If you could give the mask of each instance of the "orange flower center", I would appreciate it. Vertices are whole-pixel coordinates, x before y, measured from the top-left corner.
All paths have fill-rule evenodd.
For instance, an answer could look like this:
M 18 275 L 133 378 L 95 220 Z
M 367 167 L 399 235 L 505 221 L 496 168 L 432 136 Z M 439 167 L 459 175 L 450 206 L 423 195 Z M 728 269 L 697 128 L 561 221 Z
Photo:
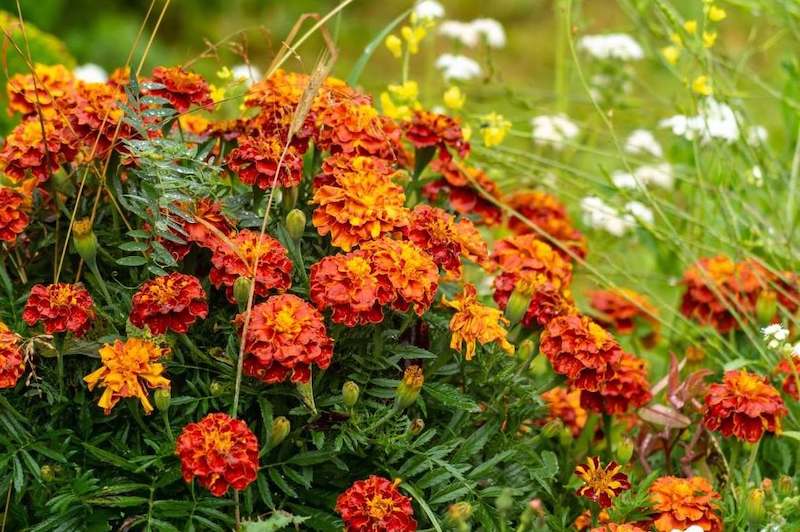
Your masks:
M 369 516 L 374 519 L 379 520 L 383 519 L 388 514 L 394 510 L 394 501 L 389 498 L 385 498 L 378 494 L 376 494 L 373 498 L 367 501 L 368 511 Z

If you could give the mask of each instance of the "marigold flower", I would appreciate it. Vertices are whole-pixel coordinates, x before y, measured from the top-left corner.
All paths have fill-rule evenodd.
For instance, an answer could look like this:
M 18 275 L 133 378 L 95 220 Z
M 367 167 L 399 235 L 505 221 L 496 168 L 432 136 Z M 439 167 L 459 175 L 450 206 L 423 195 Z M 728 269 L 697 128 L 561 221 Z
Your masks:
M 317 110 L 314 139 L 317 146 L 323 151 L 328 151 L 332 154 L 342 152 L 349 155 L 371 155 L 390 160 L 398 159 L 397 147 L 400 131 L 388 117 L 381 117 L 370 103 L 346 99 Z
M 754 443 L 758 441 L 764 432 L 780 432 L 780 419 L 788 412 L 778 391 L 764 377 L 742 370 L 726 372 L 721 383 L 715 383 L 710 386 L 705 398 L 704 424 L 710 430 L 718 431 L 725 437 L 735 436 L 739 439 Z
M 786 310 L 786 312 L 793 315 L 800 309 L 800 276 L 793 272 L 780 272 L 774 276 L 773 284 L 774 282 L 773 290 L 775 293 L 778 304 Z
M 303 160 L 302 155 L 294 145 L 285 146 L 279 137 L 274 135 L 270 136 L 257 135 L 257 136 L 244 135 L 237 138 L 238 147 L 232 150 L 228 157 L 228 165 L 232 171 L 236 173 L 242 182 L 249 185 L 254 185 L 263 190 L 269 189 L 274 185 L 286 188 L 299 185 L 303 176 Z M 276 180 L 276 172 L 279 178 Z
M 153 334 L 157 335 L 164 334 L 168 329 L 177 333 L 186 333 L 191 325 L 199 318 L 205 318 L 208 313 L 208 306 L 206 294 L 197 278 L 183 273 L 174 272 L 167 275 L 154 278 L 141 285 L 132 299 L 132 307 L 129 319 L 134 326 L 142 328 L 146 325 Z
M 193 243 L 213 251 L 223 245 L 223 237 L 233 232 L 233 225 L 223 212 L 221 204 L 210 198 L 202 198 L 192 203 L 180 203 L 176 205 L 182 212 L 182 216 L 173 216 L 173 221 L 180 224 L 181 232 L 173 231 L 175 235 L 186 242 L 180 243 L 164 238 L 160 238 L 159 242 L 168 250 L 177 261 L 182 260 L 191 250 L 191 244 Z
M 539 275 L 542 279 L 551 283 L 556 289 L 563 290 L 570 285 L 572 274 L 572 265 L 566 261 L 550 246 L 532 234 L 506 237 L 496 243 L 492 257 L 502 272 L 510 274 L 519 274 L 526 273 Z
M 590 510 L 586 510 L 576 518 L 573 526 L 578 531 L 582 531 L 591 529 L 593 520 L 592 513 Z M 601 509 L 597 517 L 598 522 L 602 525 L 610 523 L 610 516 L 607 510 Z
M 591 529 L 591 532 L 647 532 L 646 528 L 642 528 L 635 524 L 624 523 L 620 524 L 612 523 L 608 523 L 608 524 L 598 527 Z
M 557 386 L 541 394 L 542 398 L 548 406 L 548 412 L 547 421 L 560 419 L 568 429 L 569 428 L 574 437 L 577 437 L 581 432 L 588 418 L 588 414 L 581 404 L 581 390 L 575 389 L 569 390 L 562 386 Z
M 120 105 L 125 99 L 125 93 L 110 84 L 82 83 L 77 85 L 74 98 L 66 111 L 66 115 L 72 129 L 81 143 L 81 158 L 85 160 L 100 159 L 106 157 L 109 150 L 113 148 L 115 143 L 121 140 L 133 137 L 134 133 L 133 128 L 123 121 L 124 113 Z
M 573 385 L 581 390 L 598 391 L 602 383 L 613 375 L 613 368 L 622 357 L 622 349 L 609 333 L 586 316 L 574 315 L 556 317 L 547 324 L 540 338 L 540 350 L 550 361 L 555 372 L 566 375 Z
M 446 193 L 451 207 L 460 214 L 477 216 L 483 224 L 494 225 L 499 223 L 502 217 L 502 211 L 497 205 L 485 197 L 485 194 L 499 202 L 501 195 L 496 184 L 480 169 L 456 163 L 451 157 L 439 157 L 432 160 L 431 169 L 435 172 L 440 173 L 443 177 L 424 186 L 422 192 L 429 200 L 436 200 L 441 192 Z
M 12 188 L 0 186 L 0 240 L 8 242 L 14 242 L 18 234 L 22 233 L 27 226 L 29 221 L 28 215 L 24 211 L 24 196 Z
M 697 476 L 686 479 L 669 476 L 657 478 L 649 488 L 650 500 L 653 509 L 657 514 L 654 520 L 653 525 L 658 532 L 670 532 L 675 529 L 684 530 L 691 526 L 700 526 L 704 531 L 713 532 L 720 532 L 724 529 L 721 520 L 717 513 L 717 501 L 720 497 L 706 479 Z
M 456 151 L 461 157 L 465 157 L 469 152 L 469 144 L 464 140 L 461 127 L 458 120 L 449 116 L 420 109 L 415 111 L 410 121 L 404 125 L 405 135 L 412 145 L 419 149 L 426 148 L 437 148 L 444 150 L 448 147 Z
M 150 95 L 164 98 L 169 101 L 175 110 L 179 113 L 185 113 L 193 104 L 205 108 L 213 109 L 213 104 L 208 83 L 198 74 L 186 71 L 180 67 L 168 67 L 158 66 L 153 69 L 151 81 L 163 85 L 163 88 L 149 89 L 145 91 Z
M 372 271 L 368 255 L 361 250 L 344 255 L 327 256 L 312 266 L 310 272 L 310 298 L 319 310 L 332 309 L 332 321 L 351 327 L 362 324 L 379 323 L 383 320 L 382 305 L 388 303 L 393 297 L 391 286 L 385 286 Z
M 95 317 L 93 306 L 93 301 L 88 291 L 79 285 L 61 283 L 48 285 L 37 284 L 32 287 L 30 294 L 22 315 L 23 319 L 31 326 L 42 321 L 45 332 L 49 334 L 69 331 L 78 337 L 83 336 L 89 328 Z
M 20 344 L 21 339 L 19 335 L 10 330 L 5 323 L 0 322 L 0 389 L 14 387 L 24 371 L 25 367 L 24 359 Z
M 339 176 L 354 173 L 366 176 L 371 176 L 375 174 L 391 179 L 398 173 L 391 162 L 381 158 L 361 155 L 351 156 L 342 153 L 338 153 L 330 156 L 324 159 L 321 166 L 321 173 L 314 177 L 313 187 L 315 191 L 326 185 L 338 186 Z
M 286 251 L 277 239 L 265 234 L 259 239 L 259 233 L 245 229 L 229 237 L 230 245 L 219 246 L 213 250 L 211 271 L 209 277 L 213 285 L 218 288 L 225 286 L 228 300 L 234 303 L 233 292 L 233 283 L 240 277 L 251 277 L 255 263 L 255 296 L 266 297 L 270 290 L 285 290 L 290 287 L 293 264 L 289 259 Z
M 362 242 L 378 238 L 383 234 L 392 232 L 406 225 L 407 221 L 407 211 L 404 206 L 405 196 L 402 188 L 393 182 L 390 176 L 369 171 L 365 165 L 363 171 L 343 172 L 335 174 L 335 182 L 323 185 L 316 189 L 312 201 L 317 207 L 313 213 L 312 222 L 322 236 L 331 233 L 331 244 L 348 251 Z
M 782 385 L 782 390 L 795 400 L 800 400 L 800 393 L 797 386 L 796 375 L 800 375 L 800 357 L 793 355 L 790 360 L 785 358 L 780 361 L 776 368 L 779 373 L 786 375 Z
M 602 467 L 599 457 L 587 457 L 586 463 L 576 466 L 575 473 L 584 483 L 577 491 L 578 495 L 598 503 L 601 507 L 606 508 L 610 507 L 614 498 L 624 491 L 630 489 L 631 485 L 626 474 L 621 471 L 622 467 L 613 461 Z
M 361 248 L 368 258 L 373 275 L 377 278 L 380 285 L 390 287 L 393 293 L 390 303 L 393 308 L 403 313 L 412 308 L 420 316 L 429 309 L 438 288 L 438 270 L 432 258 L 411 243 L 383 238 L 378 240 L 367 242 Z
M 500 308 L 505 310 L 514 291 L 518 290 L 531 298 L 521 322 L 524 327 L 532 328 L 537 325 L 542 327 L 558 316 L 577 313 L 569 291 L 569 290 L 558 288 L 542 274 L 533 271 L 525 270 L 518 273 L 503 272 L 494 279 L 494 299 Z
M 450 347 L 464 353 L 465 358 L 469 361 L 473 358 L 477 343 L 484 345 L 491 342 L 497 342 L 501 349 L 510 354 L 514 352 L 514 347 L 507 339 L 507 332 L 505 328 L 509 323 L 500 310 L 480 304 L 477 300 L 477 292 L 475 287 L 467 282 L 464 286 L 462 293 L 452 300 L 442 299 L 442 303 L 446 306 L 457 310 L 450 322 L 451 340 Z
M 18 73 L 9 78 L 6 87 L 9 113 L 18 112 L 25 116 L 37 114 L 39 109 L 44 117 L 51 118 L 57 113 L 57 107 L 63 104 L 65 99 L 72 95 L 75 84 L 73 73 L 62 65 L 45 65 L 36 63 L 33 74 Z
M 5 143 L 0 153 L 0 170 L 4 171 L 11 179 L 18 182 L 24 180 L 28 171 L 37 178 L 40 183 L 47 181 L 51 174 L 57 171 L 61 164 L 70 162 L 74 159 L 77 152 L 75 144 L 75 135 L 61 117 L 43 120 L 33 116 L 18 124 L 5 139 Z
M 139 338 L 128 338 L 124 342 L 118 339 L 112 344 L 105 344 L 99 350 L 102 366 L 84 378 L 90 391 L 98 386 L 105 389 L 98 403 L 107 416 L 121 398 L 138 397 L 147 415 L 153 411 L 148 395 L 147 388 L 169 389 L 170 381 L 163 376 L 164 366 L 157 361 L 169 353 L 169 349 L 160 347 L 152 341 Z
M 336 511 L 340 514 L 345 525 L 346 532 L 371 532 L 376 531 L 413 532 L 417 530 L 411 499 L 401 494 L 394 483 L 387 479 L 373 475 L 364 480 L 357 481 L 337 498 Z
M 585 258 L 587 254 L 587 245 L 585 236 L 572 225 L 565 206 L 553 195 L 540 191 L 522 191 L 514 194 L 507 198 L 507 203 L 510 208 L 517 212 L 548 235 L 551 244 L 567 261 L 571 257 L 554 243 L 558 243 L 580 258 Z M 518 234 L 535 233 L 534 229 L 516 216 L 511 215 L 508 220 L 509 229 Z
M 618 334 L 628 335 L 633 333 L 639 320 L 646 321 L 650 326 L 653 332 L 648 336 L 649 340 L 645 343 L 654 343 L 661 325 L 657 318 L 658 313 L 656 308 L 652 305 L 647 297 L 632 290 L 626 289 L 593 290 L 589 295 L 591 306 L 601 314 L 595 318 L 600 323 L 605 326 L 614 328 Z
M 599 391 L 581 391 L 581 405 L 585 408 L 597 412 L 608 414 L 624 414 L 630 407 L 638 408 L 648 403 L 652 397 L 650 390 L 645 362 L 636 356 L 623 352 L 621 358 L 614 366 L 612 375 L 600 383 Z
M 257 479 L 259 447 L 257 439 L 244 421 L 232 418 L 224 413 L 211 413 L 198 422 L 186 425 L 176 441 L 176 453 L 180 458 L 183 477 L 186 482 L 191 482 L 194 477 L 215 496 L 223 496 L 230 486 L 240 492 Z
M 278 383 L 290 378 L 292 382 L 308 382 L 311 376 L 311 365 L 315 364 L 322 369 L 326 369 L 331 363 L 333 348 L 332 340 L 328 337 L 321 313 L 296 295 L 284 294 L 270 297 L 263 303 L 254 306 L 248 327 L 245 350 L 244 373 L 270 384 Z M 236 324 L 242 328 L 246 317 L 243 312 L 236 317 Z

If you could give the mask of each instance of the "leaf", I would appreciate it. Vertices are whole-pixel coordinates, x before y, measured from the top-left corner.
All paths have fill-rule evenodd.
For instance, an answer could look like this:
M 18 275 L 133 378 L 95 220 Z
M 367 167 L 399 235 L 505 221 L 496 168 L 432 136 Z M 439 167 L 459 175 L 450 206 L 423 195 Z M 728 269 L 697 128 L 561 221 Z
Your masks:
M 479 405 L 472 399 L 453 386 L 445 383 L 426 383 L 423 387 L 423 392 L 439 403 L 446 407 L 455 408 L 469 412 L 475 412 L 479 411 Z
M 129 496 L 113 496 L 109 497 L 100 497 L 87 499 L 85 503 L 96 506 L 115 507 L 133 507 L 148 504 L 149 499 L 145 497 Z
M 139 468 L 137 465 L 117 455 L 94 446 L 88 443 L 82 442 L 82 446 L 92 455 L 99 460 L 129 471 L 135 471 Z
M 638 412 L 639 416 L 644 420 L 653 424 L 670 428 L 683 428 L 688 427 L 691 423 L 690 419 L 676 410 L 666 405 L 655 404 L 654 405 L 641 408 Z
M 124 251 L 137 252 L 145 251 L 149 248 L 149 244 L 146 242 L 139 242 L 133 241 L 135 242 L 125 242 L 117 246 Z
M 402 483 L 400 487 L 412 496 L 426 515 L 434 528 L 438 532 L 442 532 L 442 527 L 435 513 L 431 509 L 427 502 L 423 498 L 416 488 L 408 483 Z
M 287 495 L 293 498 L 298 498 L 298 495 L 296 491 L 290 487 L 286 480 L 281 475 L 277 470 L 277 469 L 273 467 L 268 469 L 268 474 L 271 481 L 282 491 Z
M 123 266 L 128 266 L 132 267 L 141 266 L 147 263 L 147 259 L 142 256 L 127 256 L 117 259 L 116 262 L 117 264 Z
M 310 451 L 293 456 L 286 463 L 303 466 L 306 466 L 318 464 L 330 461 L 337 453 L 334 451 Z
M 410 344 L 400 344 L 391 348 L 391 352 L 403 359 L 433 359 L 437 358 L 437 355 L 429 351 Z
M 272 532 L 281 530 L 291 525 L 299 525 L 309 519 L 306 517 L 296 516 L 281 510 L 276 512 L 265 521 L 245 521 L 241 523 L 243 532 Z

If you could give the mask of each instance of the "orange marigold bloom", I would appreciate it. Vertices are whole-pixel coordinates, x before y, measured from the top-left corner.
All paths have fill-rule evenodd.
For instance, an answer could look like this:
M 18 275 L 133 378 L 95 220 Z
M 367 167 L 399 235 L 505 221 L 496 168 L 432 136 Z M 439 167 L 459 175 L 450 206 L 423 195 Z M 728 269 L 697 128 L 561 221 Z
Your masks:
M 499 223 L 502 217 L 502 211 L 497 205 L 485 197 L 485 193 L 499 202 L 501 195 L 495 182 L 483 170 L 463 164 L 457 164 L 452 157 L 436 157 L 431 164 L 431 169 L 435 172 L 442 174 L 443 178 L 427 184 L 423 187 L 423 194 L 431 201 L 436 200 L 442 192 L 448 196 L 449 205 L 460 214 L 477 216 L 482 223 L 489 225 L 495 225 Z
M 315 142 L 319 149 L 335 154 L 341 152 L 350 155 L 371 155 L 390 160 L 397 159 L 397 138 L 400 132 L 390 120 L 380 116 L 370 103 L 361 101 L 343 100 L 318 110 L 316 117 Z
M 206 294 L 198 279 L 191 275 L 174 272 L 167 275 L 154 278 L 141 285 L 132 299 L 132 307 L 129 318 L 132 324 L 140 328 L 147 326 L 154 335 L 164 334 L 168 330 L 178 333 L 186 333 L 191 325 L 199 318 L 205 318 L 208 313 L 208 306 Z
M 351 327 L 361 324 L 380 323 L 383 319 L 382 305 L 388 303 L 393 297 L 392 287 L 384 285 L 372 271 L 368 255 L 361 250 L 343 255 L 327 256 L 310 268 L 310 298 L 317 308 L 323 310 L 328 308 L 332 309 L 332 321 Z
M 557 386 L 541 394 L 542 398 L 548 406 L 548 412 L 547 421 L 556 419 L 560 419 L 576 438 L 579 435 L 585 425 L 588 418 L 588 413 L 581 405 L 581 390 L 575 389 L 569 390 L 562 386 Z
M 632 290 L 626 289 L 611 289 L 607 290 L 597 290 L 589 293 L 590 305 L 601 314 L 596 318 L 598 322 L 605 326 L 614 328 L 618 334 L 627 335 L 634 333 L 638 320 L 642 320 L 648 323 L 653 331 L 648 337 L 648 343 L 655 341 L 660 328 L 660 324 L 657 318 L 658 313 L 656 308 L 652 305 L 647 297 Z
M 315 191 L 326 185 L 331 185 L 338 186 L 339 176 L 354 173 L 362 175 L 370 175 L 377 174 L 383 177 L 392 178 L 398 173 L 392 162 L 377 157 L 365 156 L 361 155 L 351 156 L 342 153 L 338 153 L 327 157 L 322 162 L 320 174 L 315 177 L 313 184 Z
M 336 511 L 340 514 L 345 525 L 346 532 L 377 532 L 381 531 L 404 532 L 413 532 L 417 530 L 411 499 L 401 494 L 394 483 L 387 479 L 373 475 L 364 480 L 357 481 L 337 498 Z
M 259 463 L 259 448 L 257 439 L 244 421 L 232 418 L 224 413 L 211 413 L 198 422 L 186 425 L 176 441 L 176 453 L 180 458 L 183 477 L 186 482 L 191 482 L 194 477 L 215 496 L 223 496 L 230 486 L 240 492 L 257 479 Z
M 558 289 L 563 289 L 570 285 L 572 274 L 572 265 L 566 261 L 550 246 L 533 235 L 529 234 L 509 237 L 496 242 L 492 257 L 502 271 L 507 273 L 514 274 L 522 272 L 530 272 L 540 274 Z
M 592 513 L 590 510 L 586 510 L 577 517 L 574 523 L 574 528 L 579 532 L 592 528 Z M 607 510 L 601 508 L 600 512 L 598 514 L 598 520 L 601 525 L 610 523 L 610 516 Z
M 693 525 L 701 527 L 704 531 L 713 532 L 720 532 L 724 529 L 721 520 L 717 513 L 717 501 L 720 497 L 706 479 L 697 476 L 686 479 L 669 476 L 657 478 L 649 488 L 650 500 L 653 509 L 657 514 L 654 520 L 653 525 L 658 532 L 670 532 L 675 529 L 684 530 Z
M 157 83 L 164 86 L 163 88 L 147 89 L 146 92 L 150 95 L 164 98 L 169 101 L 175 110 L 179 113 L 187 112 L 193 104 L 205 108 L 213 108 L 213 102 L 208 84 L 201 76 L 195 73 L 186 71 L 180 67 L 168 67 L 158 66 L 153 69 L 152 73 L 151 82 Z
M 796 356 L 792 356 L 791 361 L 785 358 L 780 361 L 776 368 L 779 373 L 786 375 L 782 385 L 782 390 L 795 400 L 800 400 L 800 393 L 797 386 L 796 375 L 800 375 L 800 357 Z
M 514 347 L 507 339 L 507 332 L 505 328 L 509 323 L 500 310 L 483 305 L 477 301 L 477 292 L 475 287 L 467 282 L 464 286 L 462 293 L 453 300 L 441 299 L 444 305 L 457 310 L 450 322 L 451 340 L 450 347 L 461 352 L 466 343 L 465 357 L 468 361 L 473 358 L 477 343 L 484 345 L 491 342 L 497 342 L 501 349 L 510 354 L 514 352 Z
M 591 532 L 647 532 L 646 528 L 642 528 L 635 524 L 623 523 L 624 524 L 608 523 L 608 524 L 598 527 L 591 529 Z
M 603 381 L 597 391 L 581 391 L 581 403 L 583 407 L 599 413 L 612 414 L 624 414 L 630 407 L 637 408 L 643 406 L 652 399 L 645 362 L 641 359 L 631 354 L 623 352 L 621 357 L 613 368 L 613 372 L 610 377 Z
M 21 337 L 10 330 L 5 323 L 0 322 L 0 389 L 14 387 L 24 371 L 25 367 L 24 358 L 20 346 Z
M 42 128 L 42 122 L 35 116 L 26 119 L 15 127 L 6 138 L 5 143 L 0 153 L 0 170 L 4 171 L 11 179 L 18 182 L 24 179 L 28 171 L 41 182 L 47 181 L 51 174 L 57 171 L 61 164 L 70 162 L 75 158 L 77 151 L 75 144 L 76 140 L 73 132 L 59 116 L 44 121 L 44 134 Z
M 566 375 L 573 385 L 581 390 L 598 391 L 602 383 L 613 375 L 614 367 L 622 357 L 622 349 L 609 333 L 586 316 L 576 315 L 568 315 L 555 318 L 547 324 L 540 338 L 540 350 L 550 361 L 555 372 Z
M 22 233 L 27 226 L 29 221 L 28 215 L 23 211 L 24 203 L 24 196 L 12 188 L 0 186 L 0 240 L 8 242 L 14 242 L 18 234 Z
M 710 430 L 718 431 L 725 437 L 733 436 L 752 443 L 757 442 L 765 432 L 780 432 L 780 419 L 788 412 L 779 393 L 766 378 L 743 370 L 726 372 L 721 383 L 715 383 L 710 386 L 705 398 L 704 424 Z
M 23 319 L 31 326 L 41 321 L 46 333 L 50 334 L 68 331 L 79 337 L 85 334 L 95 317 L 93 306 L 93 301 L 88 291 L 81 286 L 76 284 L 59 283 L 48 285 L 37 284 L 33 286 L 22 315 Z
M 34 67 L 34 74 L 17 73 L 9 78 L 6 88 L 9 101 L 8 106 L 9 113 L 18 112 L 25 116 L 37 114 L 37 108 L 41 111 L 43 116 L 49 118 L 55 116 L 58 107 L 63 104 L 65 99 L 71 96 L 74 90 L 75 82 L 73 74 L 62 65 L 45 65 L 36 63 Z
M 444 150 L 449 147 L 456 151 L 461 157 L 466 157 L 470 148 L 469 143 L 465 141 L 460 124 L 457 119 L 443 114 L 434 113 L 426 110 L 415 110 L 411 120 L 403 125 L 406 137 L 415 148 L 437 148 Z
M 578 495 L 598 503 L 601 507 L 606 508 L 610 507 L 614 498 L 624 491 L 630 489 L 631 485 L 626 474 L 621 471 L 622 467 L 613 461 L 603 467 L 599 457 L 587 457 L 586 463 L 576 466 L 575 473 L 584 483 L 577 491 Z
M 313 213 L 312 222 L 322 236 L 331 233 L 331 244 L 347 251 L 365 241 L 374 239 L 405 226 L 407 222 L 407 213 L 403 188 L 394 183 L 390 176 L 368 171 L 365 164 L 364 171 L 342 172 L 335 175 L 335 182 L 323 185 L 316 189 L 312 201 L 317 207 Z
M 236 173 L 242 182 L 249 185 L 254 185 L 263 190 L 269 189 L 274 185 L 286 188 L 299 185 L 303 176 L 303 157 L 296 147 L 290 144 L 287 148 L 279 137 L 274 135 L 270 136 L 258 135 L 254 136 L 244 135 L 237 138 L 238 147 L 232 150 L 228 157 L 228 165 L 232 171 Z M 279 176 L 276 182 L 276 172 Z M 280 162 L 280 171 L 277 170 Z
M 109 150 L 113 148 L 115 143 L 133 136 L 134 132 L 132 127 L 123 121 L 124 113 L 120 105 L 125 99 L 125 93 L 113 86 L 106 84 L 95 84 L 79 83 L 77 87 L 75 98 L 69 107 L 66 113 L 72 129 L 80 140 L 83 160 L 101 159 L 107 156 Z
M 175 205 L 181 210 L 181 216 L 172 216 L 172 221 L 178 223 L 181 228 L 180 232 L 174 229 L 172 233 L 186 243 L 180 243 L 164 238 L 160 238 L 159 242 L 171 253 L 176 260 L 181 261 L 191 250 L 191 244 L 193 243 L 213 251 L 223 244 L 223 237 L 231 233 L 233 226 L 231 222 L 223 212 L 221 204 L 210 198 L 202 198 L 192 203 L 179 203 Z
M 376 276 L 380 285 L 390 287 L 393 293 L 390 303 L 393 308 L 403 313 L 412 308 L 420 316 L 429 309 L 438 288 L 438 270 L 432 258 L 411 243 L 383 238 L 378 240 L 367 242 L 361 248 L 368 257 L 372 273 Z
M 506 201 L 509 207 L 548 234 L 551 239 L 560 243 L 579 257 L 585 258 L 587 251 L 586 238 L 572 224 L 565 206 L 554 195 L 541 191 L 523 191 L 512 194 Z M 516 216 L 511 215 L 508 221 L 509 229 L 518 234 L 536 233 L 531 227 Z M 556 245 L 552 246 L 561 252 L 565 259 L 569 258 L 568 254 L 562 252 Z
M 542 274 L 531 270 L 523 270 L 518 273 L 503 272 L 494 279 L 494 299 L 500 308 L 505 310 L 512 294 L 515 289 L 530 297 L 530 302 L 521 322 L 525 327 L 532 328 L 536 326 L 544 326 L 556 317 L 577 312 L 568 289 L 559 289 Z
M 327 334 L 321 314 L 305 301 L 295 295 L 285 294 L 270 297 L 266 302 L 253 306 L 247 333 L 244 366 L 245 374 L 259 379 L 269 384 L 278 383 L 290 378 L 292 382 L 308 382 L 311 376 L 311 365 L 316 364 L 320 369 L 325 369 L 330 365 L 333 351 L 333 342 Z M 237 315 L 236 322 L 241 329 L 245 320 L 245 313 Z
M 170 381 L 163 376 L 164 366 L 158 361 L 169 353 L 169 349 L 160 347 L 152 341 L 139 338 L 128 338 L 124 342 L 118 339 L 112 344 L 105 344 L 99 350 L 102 366 L 84 378 L 90 391 L 98 386 L 105 389 L 98 403 L 107 416 L 121 398 L 135 397 L 139 399 L 146 414 L 152 413 L 153 407 L 149 400 L 147 389 L 169 389 Z
M 233 283 L 240 277 L 250 277 L 253 270 L 253 264 L 257 264 L 255 268 L 255 296 L 266 297 L 270 290 L 287 290 L 291 285 L 293 266 L 285 250 L 278 240 L 266 234 L 259 239 L 260 233 L 245 229 L 229 237 L 232 248 L 227 245 L 219 246 L 213 250 L 211 271 L 209 277 L 213 285 L 218 288 L 225 286 L 228 299 L 233 303 Z

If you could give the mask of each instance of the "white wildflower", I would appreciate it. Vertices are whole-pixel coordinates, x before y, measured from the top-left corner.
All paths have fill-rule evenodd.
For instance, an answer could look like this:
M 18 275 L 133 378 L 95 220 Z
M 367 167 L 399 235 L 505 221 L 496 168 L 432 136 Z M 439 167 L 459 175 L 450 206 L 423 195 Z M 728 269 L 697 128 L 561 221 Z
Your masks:
M 632 173 L 621 171 L 615 171 L 612 175 L 612 181 L 615 186 L 620 189 L 634 189 L 638 188 L 643 185 L 637 180 L 636 176 Z
M 419 19 L 426 20 L 434 20 L 443 18 L 445 14 L 445 10 L 441 3 L 435 0 L 422 0 L 415 5 L 413 12 Z
M 495 19 L 487 18 L 480 18 L 472 21 L 470 24 L 476 33 L 484 38 L 487 45 L 493 48 L 503 48 L 506 44 L 506 33 L 501 23 Z
M 748 183 L 756 187 L 760 188 L 764 185 L 763 172 L 760 166 L 756 165 L 751 168 L 748 174 Z
M 643 165 L 634 170 L 633 173 L 619 171 L 612 173 L 612 182 L 617 188 L 624 189 L 634 189 L 650 185 L 654 185 L 663 188 L 668 189 L 672 188 L 674 179 L 672 167 L 667 162 L 655 165 Z
M 670 128 L 675 135 L 691 140 L 699 139 L 703 143 L 707 143 L 714 139 L 723 140 L 730 143 L 739 139 L 740 132 L 736 115 L 732 108 L 725 104 L 718 102 L 713 97 L 708 97 L 701 103 L 698 114 L 694 116 L 678 115 L 663 120 L 659 123 L 660 127 Z
M 231 72 L 233 79 L 243 81 L 248 88 L 256 82 L 262 79 L 262 73 L 257 67 L 247 64 L 239 64 L 231 68 Z
M 636 220 L 647 225 L 652 225 L 654 221 L 654 216 L 652 210 L 641 202 L 635 201 L 631 201 L 625 204 L 625 211 Z
M 108 75 L 105 69 L 98 65 L 93 63 L 87 63 L 76 67 L 73 71 L 73 74 L 77 80 L 89 83 L 105 83 L 108 79 Z
M 613 207 L 606 204 L 601 198 L 593 196 L 589 196 L 582 199 L 580 204 L 583 215 L 583 220 L 586 225 L 593 228 L 604 230 L 615 236 L 622 236 L 629 230 L 635 226 L 635 220 L 631 215 L 621 214 Z
M 531 120 L 533 129 L 532 134 L 534 142 L 538 145 L 548 145 L 561 150 L 567 142 L 577 137 L 580 132 L 579 127 L 562 113 L 558 115 L 543 115 L 535 117 Z
M 626 141 L 625 148 L 626 152 L 634 155 L 643 154 L 647 154 L 660 159 L 663 155 L 663 151 L 661 146 L 650 131 L 643 129 L 638 129 L 633 131 Z
M 633 38 L 626 34 L 619 33 L 615 34 L 593 35 L 583 36 L 578 43 L 578 48 L 586 52 L 590 55 L 595 58 L 604 60 L 613 59 L 624 61 L 633 61 L 642 59 L 644 55 L 643 49 Z
M 789 330 L 784 327 L 780 324 L 771 324 L 761 329 L 764 341 L 767 343 L 767 347 L 772 350 L 776 350 L 786 351 L 786 341 L 790 334 Z
M 435 65 L 437 69 L 441 70 L 446 81 L 455 80 L 460 80 L 464 81 L 472 79 L 481 75 L 481 67 L 477 62 L 467 56 L 448 54 L 441 54 L 437 60 Z
M 748 128 L 747 135 L 747 143 L 752 146 L 758 146 L 763 144 L 767 142 L 768 136 L 768 131 L 764 126 L 756 125 Z
M 441 23 L 438 30 L 439 34 L 458 41 L 470 48 L 474 47 L 479 43 L 480 35 L 475 27 L 470 23 L 454 20 L 448 20 Z

